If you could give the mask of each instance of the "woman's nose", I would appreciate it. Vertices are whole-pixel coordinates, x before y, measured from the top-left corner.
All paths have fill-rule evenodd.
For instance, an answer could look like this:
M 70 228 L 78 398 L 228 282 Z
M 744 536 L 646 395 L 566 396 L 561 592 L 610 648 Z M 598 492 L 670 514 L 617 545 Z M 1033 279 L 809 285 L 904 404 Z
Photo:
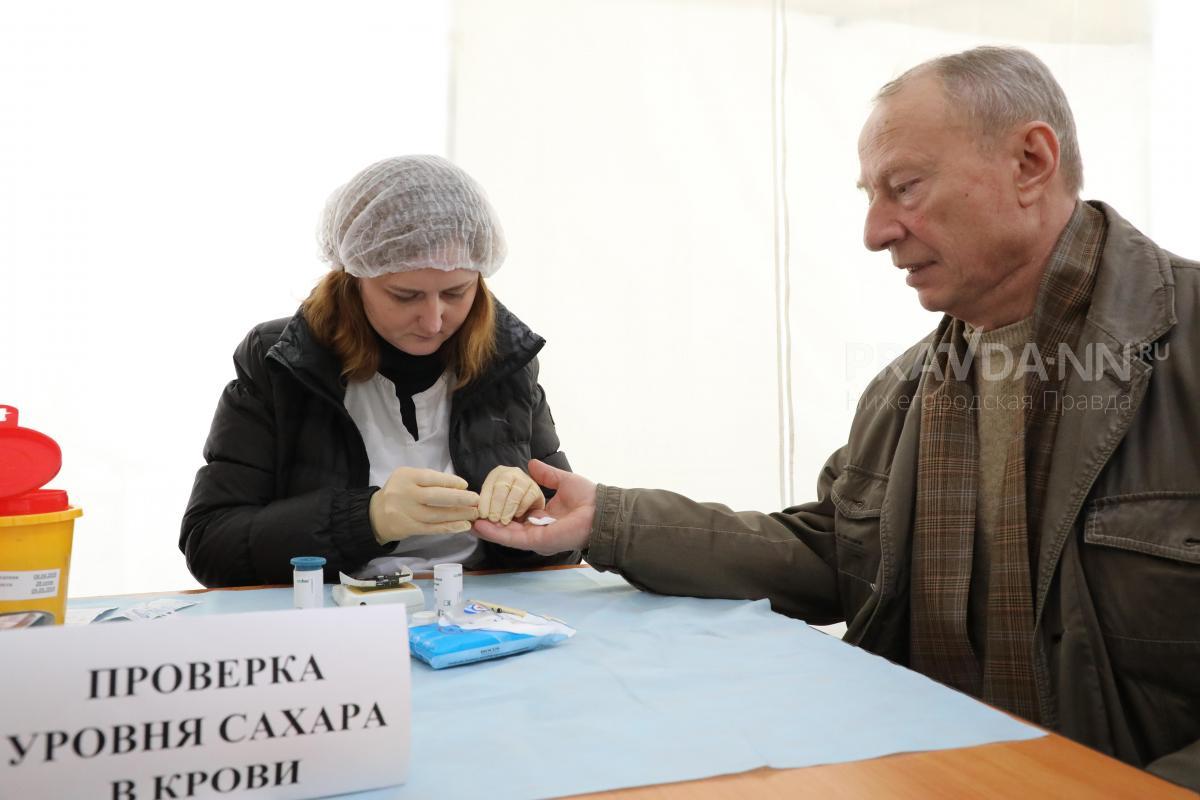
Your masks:
M 428 302 L 422 309 L 419 320 L 419 324 L 422 330 L 429 335 L 437 334 L 441 331 L 443 324 L 443 310 L 440 299 L 435 298 Z

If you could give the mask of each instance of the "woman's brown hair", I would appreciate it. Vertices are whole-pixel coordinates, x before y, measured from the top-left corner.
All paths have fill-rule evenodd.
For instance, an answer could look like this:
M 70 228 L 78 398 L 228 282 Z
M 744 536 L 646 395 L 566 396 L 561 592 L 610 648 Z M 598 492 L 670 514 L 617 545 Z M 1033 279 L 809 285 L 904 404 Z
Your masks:
M 380 359 L 377 336 L 364 311 L 357 278 L 341 270 L 332 270 L 319 282 L 302 305 L 302 313 L 317 340 L 335 353 L 342 363 L 341 376 L 347 380 L 366 380 L 377 371 Z M 493 299 L 480 274 L 474 301 L 461 327 L 442 347 L 447 366 L 453 368 L 457 376 L 456 389 L 460 389 L 478 379 L 490 364 L 495 355 L 495 307 Z

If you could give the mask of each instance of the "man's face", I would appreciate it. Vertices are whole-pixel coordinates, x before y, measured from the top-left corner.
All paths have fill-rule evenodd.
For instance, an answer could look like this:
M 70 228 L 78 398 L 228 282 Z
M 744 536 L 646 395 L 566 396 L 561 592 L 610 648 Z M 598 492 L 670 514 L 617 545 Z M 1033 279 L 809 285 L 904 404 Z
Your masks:
M 448 271 L 429 268 L 412 271 L 386 274 L 377 277 L 360 279 L 359 284 L 365 313 L 371 325 L 382 338 L 401 351 L 416 356 L 432 354 L 462 326 L 473 304 L 477 289 L 479 274 L 475 271 L 463 269 Z
M 917 290 L 919 301 L 927 310 L 940 311 L 970 322 L 985 316 L 989 297 L 1019 265 L 1023 253 L 1018 229 L 1019 211 L 1014 185 L 1017 164 L 1007 156 L 1001 139 L 995 147 L 983 149 L 978 133 L 947 104 L 940 80 L 934 76 L 915 77 L 896 94 L 880 101 L 865 124 L 859 139 L 860 183 L 870 201 L 864 229 L 864 244 L 872 251 L 889 250 L 894 265 L 907 271 L 906 283 Z

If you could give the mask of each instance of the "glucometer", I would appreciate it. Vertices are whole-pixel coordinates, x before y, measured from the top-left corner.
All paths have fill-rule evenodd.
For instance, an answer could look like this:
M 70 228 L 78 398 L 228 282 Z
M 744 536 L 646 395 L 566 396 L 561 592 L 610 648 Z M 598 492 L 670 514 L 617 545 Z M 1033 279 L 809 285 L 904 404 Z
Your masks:
M 340 583 L 332 586 L 332 598 L 338 606 L 349 606 L 391 604 L 400 603 L 408 607 L 410 613 L 424 609 L 425 603 L 423 592 L 413 581 L 413 572 L 405 567 L 403 571 L 368 579 L 356 579 L 339 572 Z

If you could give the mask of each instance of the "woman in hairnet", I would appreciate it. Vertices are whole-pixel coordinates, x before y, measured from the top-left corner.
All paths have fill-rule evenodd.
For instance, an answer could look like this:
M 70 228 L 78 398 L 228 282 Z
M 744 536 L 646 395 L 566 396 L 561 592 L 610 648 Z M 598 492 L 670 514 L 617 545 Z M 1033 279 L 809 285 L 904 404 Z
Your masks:
M 578 552 L 546 557 L 481 541 L 469 532 L 476 517 L 505 523 L 545 507 L 543 492 L 522 469 L 532 457 L 569 470 L 538 375 L 537 353 L 545 343 L 491 295 L 485 283 L 505 259 L 505 244 L 496 216 L 475 180 L 453 164 L 435 155 L 387 159 L 366 168 L 331 196 L 322 222 L 322 251 L 331 268 L 293 317 L 259 324 L 234 352 L 236 375 L 220 398 L 182 525 L 180 544 L 192 574 L 207 587 L 290 582 L 293 556 L 324 556 L 330 580 L 342 571 L 364 579 L 448 561 L 479 568 L 578 562 Z

